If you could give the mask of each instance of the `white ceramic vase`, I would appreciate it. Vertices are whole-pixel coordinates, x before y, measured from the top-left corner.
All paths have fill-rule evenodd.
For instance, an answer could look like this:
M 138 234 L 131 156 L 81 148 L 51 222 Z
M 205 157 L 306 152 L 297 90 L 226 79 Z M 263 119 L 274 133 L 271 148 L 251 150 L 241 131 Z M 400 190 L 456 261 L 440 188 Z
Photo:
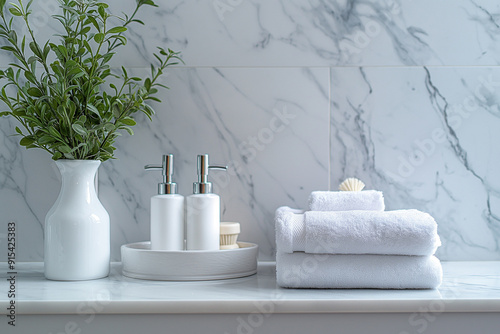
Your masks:
M 60 193 L 54 205 L 49 211 L 45 220 L 44 260 L 45 264 L 45 278 L 53 280 L 86 280 L 102 278 L 108 276 L 110 263 L 110 226 L 109 215 L 99 200 L 95 188 L 95 175 L 101 162 L 94 160 L 59 160 L 55 162 L 62 176 L 62 184 Z

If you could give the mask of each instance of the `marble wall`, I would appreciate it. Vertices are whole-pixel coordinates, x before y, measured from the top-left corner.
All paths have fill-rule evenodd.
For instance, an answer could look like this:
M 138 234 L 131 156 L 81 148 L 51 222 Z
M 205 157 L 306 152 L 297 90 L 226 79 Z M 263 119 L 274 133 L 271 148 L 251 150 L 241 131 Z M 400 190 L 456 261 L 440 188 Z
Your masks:
M 305 207 L 308 194 L 314 190 L 336 189 L 344 177 L 355 176 L 364 180 L 368 187 L 384 191 L 388 209 L 417 208 L 431 213 L 437 220 L 443 245 L 437 252 L 442 260 L 483 260 L 500 259 L 500 151 L 496 142 L 500 142 L 500 4 L 491 0 L 395 1 L 301 0 L 177 0 L 159 2 L 160 8 L 146 8 L 139 16 L 148 23 L 143 27 L 135 26 L 128 31 L 129 45 L 114 61 L 114 66 L 123 65 L 138 75 L 147 71 L 157 45 L 182 51 L 185 64 L 171 69 L 163 82 L 172 88 L 160 93 L 163 103 L 154 105 L 157 115 L 152 123 L 139 115 L 134 137 L 123 136 L 118 143 L 117 160 L 105 162 L 100 169 L 99 195 L 112 218 L 112 254 L 114 260 L 120 260 L 119 246 L 125 243 L 147 240 L 149 232 L 149 199 L 155 192 L 159 174 L 143 171 L 144 164 L 160 162 L 162 153 L 174 153 L 176 160 L 176 178 L 182 194 L 189 194 L 196 176 L 196 154 L 209 153 L 213 162 L 228 163 L 233 168 L 227 173 L 213 173 L 215 189 L 221 195 L 223 220 L 242 222 L 241 240 L 259 243 L 261 260 L 273 259 L 274 247 L 273 211 L 280 205 Z M 21 150 L 13 133 L 14 121 L 3 117 L 0 122 L 0 209 L 4 231 L 0 231 L 0 243 L 5 244 L 6 223 L 13 219 L 18 225 L 18 260 L 43 260 L 43 220 L 59 191 L 58 172 L 45 152 Z M 56 1 L 35 1 L 35 25 L 40 38 L 50 36 L 58 27 L 47 19 Z M 130 12 L 135 1 L 111 0 L 113 10 Z M 10 61 L 2 55 L 0 66 Z

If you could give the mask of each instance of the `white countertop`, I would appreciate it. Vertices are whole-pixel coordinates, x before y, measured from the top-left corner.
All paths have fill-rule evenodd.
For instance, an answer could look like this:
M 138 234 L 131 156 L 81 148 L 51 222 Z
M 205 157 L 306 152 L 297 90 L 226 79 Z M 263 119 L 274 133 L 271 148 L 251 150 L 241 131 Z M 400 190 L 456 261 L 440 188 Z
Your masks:
M 258 274 L 244 278 L 214 281 L 182 282 L 149 281 L 128 278 L 121 275 L 121 263 L 113 263 L 110 276 L 104 279 L 88 281 L 64 282 L 46 280 L 43 275 L 43 263 L 21 263 L 16 265 L 16 297 L 15 302 L 17 314 L 86 314 L 90 313 L 111 314 L 195 314 L 268 312 L 275 313 L 384 313 L 421 312 L 423 308 L 436 312 L 500 312 L 500 262 L 443 262 L 444 282 L 438 290 L 337 290 L 283 289 L 276 286 L 274 263 L 259 263 Z M 7 294 L 9 287 L 6 263 L 1 263 L 0 300 L 0 314 L 7 314 L 7 307 L 11 301 Z

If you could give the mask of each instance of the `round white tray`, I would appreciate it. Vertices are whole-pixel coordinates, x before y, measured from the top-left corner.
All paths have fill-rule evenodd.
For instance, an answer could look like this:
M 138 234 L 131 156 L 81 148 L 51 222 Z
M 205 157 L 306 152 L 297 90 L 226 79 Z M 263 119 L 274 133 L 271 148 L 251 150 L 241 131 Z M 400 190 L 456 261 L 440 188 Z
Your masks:
M 211 251 L 159 251 L 150 249 L 150 241 L 121 245 L 122 263 L 123 267 L 122 271 L 123 275 L 133 278 L 153 280 L 191 281 L 225 279 L 243 277 L 252 275 L 257 272 L 257 263 L 258 245 L 252 243 L 242 242 L 238 242 L 240 248 L 234 249 Z

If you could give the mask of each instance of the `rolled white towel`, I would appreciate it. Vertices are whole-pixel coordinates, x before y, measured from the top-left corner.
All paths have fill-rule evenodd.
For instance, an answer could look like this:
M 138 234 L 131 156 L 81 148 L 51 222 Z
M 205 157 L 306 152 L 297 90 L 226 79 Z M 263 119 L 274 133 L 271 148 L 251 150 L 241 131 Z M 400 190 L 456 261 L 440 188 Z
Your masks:
M 276 237 L 277 251 L 285 253 L 300 251 L 318 254 L 375 254 L 398 255 L 433 255 L 441 243 L 437 230 L 437 225 L 433 217 L 427 213 L 416 210 L 376 211 L 338 211 L 326 212 L 294 210 L 288 207 L 279 207 L 276 212 Z
M 291 254 L 278 252 L 277 257 L 277 284 L 282 287 L 289 288 L 344 288 L 348 289 L 357 288 L 400 289 L 431 289 L 436 288 L 442 283 L 442 269 L 440 261 L 435 256 L 409 256 L 387 255 L 340 255 L 310 254 L 299 252 Z
M 361 210 L 383 211 L 385 208 L 383 193 L 379 191 L 371 190 L 366 190 L 364 191 L 315 191 L 310 194 L 309 199 L 309 209 L 312 211 L 338 211 Z

